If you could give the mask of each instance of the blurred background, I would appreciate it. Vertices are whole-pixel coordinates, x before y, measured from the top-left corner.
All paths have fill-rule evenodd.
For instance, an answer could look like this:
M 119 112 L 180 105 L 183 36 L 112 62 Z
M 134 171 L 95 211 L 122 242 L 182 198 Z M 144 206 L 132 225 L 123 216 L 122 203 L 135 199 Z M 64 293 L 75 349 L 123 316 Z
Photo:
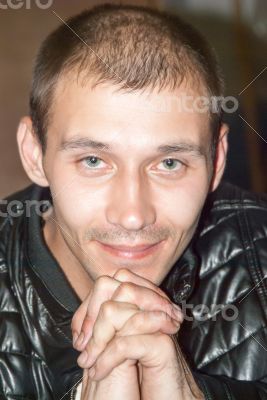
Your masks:
M 109 0 L 114 3 L 147 5 L 177 13 L 193 24 L 205 35 L 216 50 L 223 69 L 226 82 L 226 96 L 235 96 L 239 102 L 239 107 L 235 113 L 227 114 L 225 119 L 230 125 L 229 141 L 230 145 L 227 167 L 224 179 L 245 188 L 258 192 L 267 192 L 267 41 L 267 0 L 185 0 L 115 1 Z M 28 114 L 28 98 L 33 60 L 41 41 L 61 22 L 54 12 L 64 19 L 92 5 L 104 3 L 108 1 L 64 0 L 51 0 L 49 8 L 39 7 L 49 4 L 48 0 L 0 0 L 0 145 L 0 199 L 24 187 L 30 183 L 21 165 L 16 144 L 16 130 L 21 116 Z

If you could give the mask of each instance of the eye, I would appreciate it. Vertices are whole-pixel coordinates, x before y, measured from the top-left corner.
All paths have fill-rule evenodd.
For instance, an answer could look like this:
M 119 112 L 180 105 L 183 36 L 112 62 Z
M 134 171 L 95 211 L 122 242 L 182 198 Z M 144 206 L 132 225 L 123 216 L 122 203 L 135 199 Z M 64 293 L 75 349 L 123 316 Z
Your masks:
M 185 164 L 178 160 L 173 158 L 169 158 L 164 160 L 159 164 L 163 164 L 165 166 L 164 170 L 172 171 L 177 171 Z M 159 170 L 163 170 L 164 169 L 161 169 Z
M 105 164 L 103 160 L 98 157 L 91 155 L 93 156 L 89 156 L 81 160 L 85 165 L 85 167 L 91 169 L 95 169 L 99 168 L 100 165 L 101 167 L 101 163 L 103 163 Z

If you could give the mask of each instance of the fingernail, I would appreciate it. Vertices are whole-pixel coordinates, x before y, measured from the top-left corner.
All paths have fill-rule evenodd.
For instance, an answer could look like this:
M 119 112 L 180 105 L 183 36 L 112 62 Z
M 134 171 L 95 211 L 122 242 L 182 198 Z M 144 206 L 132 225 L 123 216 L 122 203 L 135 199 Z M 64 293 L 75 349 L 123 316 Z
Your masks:
M 73 337 L 73 347 L 75 347 L 76 342 L 78 338 L 78 333 L 75 331 L 74 330 Z
M 86 361 L 88 357 L 87 351 L 85 349 L 80 355 L 77 360 L 78 363 L 84 364 Z
M 181 323 L 178 321 L 174 319 L 173 322 L 173 323 L 176 327 L 180 327 Z
M 92 367 L 89 371 L 89 375 L 92 379 L 95 375 L 96 370 L 95 367 Z
M 177 310 L 181 310 L 181 309 L 177 304 L 173 303 L 172 304 L 173 308 L 175 308 Z
M 84 332 L 82 331 L 79 336 L 76 342 L 76 347 L 80 347 L 83 341 L 84 337 Z
M 176 317 L 180 320 L 183 318 L 183 314 L 179 306 L 175 304 L 173 304 L 173 311 Z

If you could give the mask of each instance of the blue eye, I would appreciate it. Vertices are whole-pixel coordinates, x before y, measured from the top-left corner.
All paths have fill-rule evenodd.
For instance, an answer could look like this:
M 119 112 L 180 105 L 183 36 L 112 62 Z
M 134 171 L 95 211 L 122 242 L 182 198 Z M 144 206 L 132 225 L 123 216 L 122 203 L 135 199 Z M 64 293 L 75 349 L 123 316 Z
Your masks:
M 172 170 L 176 170 L 181 168 L 182 164 L 182 162 L 176 159 L 170 158 L 163 160 L 162 163 L 163 164 L 168 168 L 164 168 L 171 171 Z M 177 167 L 179 168 L 176 168 Z
M 87 164 L 85 165 L 91 168 L 95 168 L 99 166 L 100 163 L 101 165 L 102 160 L 99 158 L 95 156 L 88 156 L 90 157 L 86 157 L 83 161 Z

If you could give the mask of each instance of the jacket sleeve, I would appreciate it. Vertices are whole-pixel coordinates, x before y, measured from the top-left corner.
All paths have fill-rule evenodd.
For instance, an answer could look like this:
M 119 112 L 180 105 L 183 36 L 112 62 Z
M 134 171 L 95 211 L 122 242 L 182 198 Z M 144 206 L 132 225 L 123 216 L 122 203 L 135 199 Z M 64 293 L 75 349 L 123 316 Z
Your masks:
M 206 400 L 242 400 L 246 399 L 261 400 L 267 400 L 267 383 L 259 381 L 242 381 L 233 379 L 223 376 L 216 376 L 203 374 L 199 372 L 193 372 L 193 375 L 204 395 Z

